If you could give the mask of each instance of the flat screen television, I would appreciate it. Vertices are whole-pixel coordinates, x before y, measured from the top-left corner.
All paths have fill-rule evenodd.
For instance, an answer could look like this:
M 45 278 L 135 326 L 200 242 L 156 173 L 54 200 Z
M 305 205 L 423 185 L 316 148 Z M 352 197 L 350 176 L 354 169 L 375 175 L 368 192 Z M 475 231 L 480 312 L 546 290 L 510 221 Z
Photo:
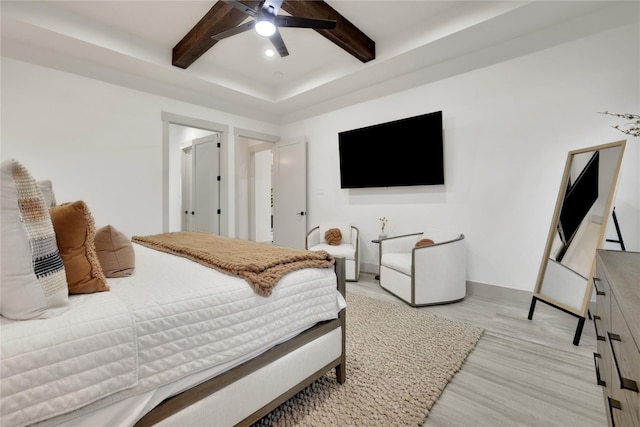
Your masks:
M 339 133 L 339 152 L 341 189 L 356 188 L 408 186 L 444 184 L 442 110 L 431 113 L 342 132 Z

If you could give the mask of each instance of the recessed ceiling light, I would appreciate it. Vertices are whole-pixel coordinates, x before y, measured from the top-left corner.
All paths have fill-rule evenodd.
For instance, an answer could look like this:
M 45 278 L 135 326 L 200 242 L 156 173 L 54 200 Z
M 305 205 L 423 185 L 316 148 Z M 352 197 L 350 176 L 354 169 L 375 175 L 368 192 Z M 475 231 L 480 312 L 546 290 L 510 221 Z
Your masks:
M 275 54 L 274 50 L 270 48 L 267 48 L 264 52 L 264 54 L 268 57 L 273 57 Z

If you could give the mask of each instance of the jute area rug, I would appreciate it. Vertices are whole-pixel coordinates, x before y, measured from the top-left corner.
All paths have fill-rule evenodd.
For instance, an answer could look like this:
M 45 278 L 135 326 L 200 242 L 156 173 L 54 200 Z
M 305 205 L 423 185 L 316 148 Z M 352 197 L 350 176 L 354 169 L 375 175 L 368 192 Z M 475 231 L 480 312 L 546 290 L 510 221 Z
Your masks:
M 341 385 L 337 383 L 333 370 L 302 391 L 258 422 L 256 426 L 421 426 L 425 421 L 432 407 L 482 335 L 482 328 L 450 319 L 405 305 L 400 305 L 348 292 L 347 297 L 346 338 L 347 355 L 346 382 Z

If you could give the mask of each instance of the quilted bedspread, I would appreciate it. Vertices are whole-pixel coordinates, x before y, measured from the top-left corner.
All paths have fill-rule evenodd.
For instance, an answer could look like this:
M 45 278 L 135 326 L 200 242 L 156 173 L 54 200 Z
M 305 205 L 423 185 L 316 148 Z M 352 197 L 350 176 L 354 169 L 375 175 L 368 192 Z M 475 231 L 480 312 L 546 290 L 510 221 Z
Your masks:
M 70 297 L 71 309 L 54 318 L 28 321 L 12 321 L 2 318 L 2 332 L 0 358 L 3 364 L 0 373 L 2 427 L 26 425 L 79 408 L 120 391 L 134 387 L 138 380 L 137 366 L 138 362 L 135 326 L 128 306 L 113 294 L 107 292 Z
M 2 318 L 2 373 L 1 426 L 6 427 L 24 426 L 43 420 L 48 424 L 63 422 L 128 398 L 163 386 L 216 366 L 226 365 L 249 354 L 263 351 L 279 341 L 320 321 L 336 318 L 344 302 L 336 291 L 336 277 L 331 268 L 314 268 L 295 271 L 283 277 L 268 299 L 257 294 L 243 280 L 187 260 L 135 244 L 136 270 L 131 277 L 108 280 L 112 291 L 95 294 L 71 296 L 71 309 L 62 315 L 51 319 L 28 321 L 12 321 Z

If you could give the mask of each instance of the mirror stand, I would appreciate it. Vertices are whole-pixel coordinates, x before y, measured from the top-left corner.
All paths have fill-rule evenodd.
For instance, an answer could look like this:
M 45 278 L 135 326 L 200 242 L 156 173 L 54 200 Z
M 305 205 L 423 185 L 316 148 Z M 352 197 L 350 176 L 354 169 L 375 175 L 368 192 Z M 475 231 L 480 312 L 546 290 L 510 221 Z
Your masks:
M 611 208 L 626 142 L 622 141 L 572 151 L 568 153 L 563 176 L 557 198 L 556 205 L 529 310 L 528 319 L 532 321 L 537 301 L 542 302 L 578 318 L 573 344 L 579 345 L 591 298 L 593 278 L 595 271 L 595 251 L 602 246 L 608 218 L 612 214 L 620 245 L 624 248 L 616 217 Z
M 536 304 L 538 300 L 551 306 L 564 312 L 574 316 L 578 318 L 578 322 L 574 336 L 573 345 L 578 346 L 580 341 L 581 336 L 586 319 L 584 316 L 581 316 L 573 312 L 546 300 L 533 296 L 530 306 L 528 317 L 529 320 L 532 320 Z
M 622 251 L 626 251 L 626 250 L 620 229 L 615 210 L 614 206 L 612 212 L 612 217 L 614 225 L 616 230 L 617 236 L 617 240 L 613 239 L 606 239 L 606 241 L 612 243 L 616 243 L 620 245 Z

